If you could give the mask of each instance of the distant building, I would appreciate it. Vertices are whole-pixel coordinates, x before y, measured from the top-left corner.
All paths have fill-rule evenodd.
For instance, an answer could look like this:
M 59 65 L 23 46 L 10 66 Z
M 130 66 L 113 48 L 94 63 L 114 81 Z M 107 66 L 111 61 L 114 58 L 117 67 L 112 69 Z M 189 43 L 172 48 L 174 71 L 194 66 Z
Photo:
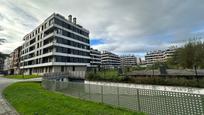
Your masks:
M 0 72 L 3 71 L 4 67 L 4 58 L 2 57 L 0 57 Z
M 23 46 L 20 46 L 14 50 L 13 55 L 13 62 L 12 62 L 13 64 L 13 68 L 14 72 L 12 73 L 16 74 L 20 74 L 20 54 L 22 47 Z
M 133 55 L 125 55 L 127 56 L 123 56 L 119 57 L 121 58 L 121 66 L 126 66 L 124 67 L 129 66 L 136 66 L 137 64 L 137 57 Z
M 4 65 L 3 70 L 7 72 L 9 74 L 14 74 L 14 60 L 13 62 L 14 58 L 14 52 L 13 52 L 9 54 L 8 57 L 7 56 L 4 60 Z
M 21 64 L 20 69 L 26 74 L 41 74 L 53 72 L 61 72 L 80 73 L 79 76 L 84 77 L 87 66 L 90 66 L 90 50 L 89 35 L 89 31 L 76 23 L 76 19 L 69 15 L 67 20 L 64 16 L 55 13 L 50 16 L 40 25 L 31 32 L 27 34 L 24 38 L 24 43 L 22 47 L 21 54 Z
M 5 54 L 0 52 L 0 74 L 4 74 L 5 73 L 4 70 L 4 66 L 5 62 L 4 61 L 8 56 L 8 54 Z
M 13 52 L 9 54 L 9 67 L 8 74 L 14 74 L 14 52 Z
M 139 65 L 143 64 L 142 60 L 139 56 L 139 58 L 137 58 L 137 65 Z
M 101 52 L 96 49 L 91 48 L 90 51 L 90 56 L 91 58 L 90 63 L 91 67 L 100 67 L 101 65 Z
M 150 52 L 148 52 L 145 56 L 145 61 L 147 65 L 152 65 L 153 63 L 160 62 L 166 62 L 168 59 L 169 58 L 173 56 L 175 51 L 176 51 L 176 48 L 175 47 L 171 47 L 171 48 L 165 50 L 161 50 Z
M 20 74 L 20 58 L 21 46 L 19 46 L 19 47 L 15 49 L 12 53 L 9 54 L 9 57 L 5 57 L 7 58 L 4 60 L 4 69 L 3 67 L 4 71 L 5 71 L 9 74 Z
M 10 57 L 6 57 L 6 59 L 4 61 L 4 71 L 6 71 L 8 73 L 10 69 L 10 65 L 11 61 L 10 62 Z
M 120 61 L 121 61 L 119 56 L 113 53 L 107 51 L 103 51 L 101 55 L 101 57 L 102 67 L 106 69 L 109 68 L 119 68 L 121 64 L 120 65 Z

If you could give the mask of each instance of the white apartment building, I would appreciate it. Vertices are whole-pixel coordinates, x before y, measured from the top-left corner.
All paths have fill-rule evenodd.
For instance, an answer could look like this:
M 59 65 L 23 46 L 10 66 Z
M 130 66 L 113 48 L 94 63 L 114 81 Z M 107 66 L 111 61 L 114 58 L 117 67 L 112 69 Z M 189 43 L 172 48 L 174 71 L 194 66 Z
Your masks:
M 90 63 L 91 67 L 100 67 L 101 65 L 101 52 L 96 49 L 91 48 L 90 51 L 90 56 L 91 58 Z
M 90 64 L 90 50 L 89 35 L 89 31 L 78 24 L 76 22 L 76 18 L 71 19 L 73 18 L 70 14 L 67 19 L 63 16 L 59 14 L 54 13 L 45 20 L 44 22 L 23 38 L 24 42 L 22 46 L 21 55 L 21 62 L 20 69 L 24 71 L 22 72 L 25 74 L 42 74 L 52 72 L 81 72 L 80 76 L 81 75 L 85 75 L 86 67 L 91 65 Z
M 145 55 L 145 59 L 146 65 L 152 65 L 154 63 L 159 62 L 163 62 L 167 61 L 167 59 L 172 57 L 173 56 L 176 49 L 176 47 L 172 47 L 170 48 L 165 50 L 161 50 L 150 52 L 149 52 Z
M 102 67 L 106 69 L 111 68 L 119 68 L 121 64 L 120 65 L 120 61 L 121 61 L 119 56 L 113 53 L 107 51 L 103 51 L 101 55 L 101 57 Z
M 121 66 L 133 66 L 137 65 L 137 57 L 133 55 L 125 55 L 120 57 L 121 59 Z
M 4 61 L 4 71 L 7 71 L 7 73 L 10 68 L 10 57 L 6 57 Z

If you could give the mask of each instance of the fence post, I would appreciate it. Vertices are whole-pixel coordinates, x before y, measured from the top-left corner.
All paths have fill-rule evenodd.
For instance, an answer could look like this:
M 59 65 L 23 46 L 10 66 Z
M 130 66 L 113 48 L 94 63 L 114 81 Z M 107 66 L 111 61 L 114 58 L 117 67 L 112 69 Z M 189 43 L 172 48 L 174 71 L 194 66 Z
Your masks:
M 141 111 L 140 102 L 139 89 L 137 89 L 137 95 L 138 107 L 138 111 Z
M 103 85 L 101 85 L 101 101 L 103 104 Z
M 118 107 L 120 105 L 119 94 L 119 87 L 117 87 L 117 97 Z
M 76 89 L 78 92 L 78 96 L 80 99 L 80 85 L 82 84 L 74 84 L 77 86 L 74 86 L 78 89 Z
M 91 94 L 90 87 L 90 82 L 89 84 L 89 100 L 91 100 L 91 97 L 90 92 Z

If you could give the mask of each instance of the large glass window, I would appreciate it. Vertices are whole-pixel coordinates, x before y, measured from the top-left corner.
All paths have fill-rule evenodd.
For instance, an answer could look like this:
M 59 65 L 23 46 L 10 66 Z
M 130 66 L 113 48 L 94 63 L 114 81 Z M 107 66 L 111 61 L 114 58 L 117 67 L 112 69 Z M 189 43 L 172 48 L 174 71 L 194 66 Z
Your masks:
M 54 20 L 55 24 L 59 25 L 60 26 L 64 27 L 75 32 L 83 35 L 88 37 L 89 35 L 89 33 L 82 30 L 67 23 L 56 18 Z
M 81 58 L 71 57 L 59 56 L 55 56 L 55 61 L 58 62 L 65 62 L 78 63 L 89 63 L 90 60 L 89 59 Z
M 89 56 L 89 52 L 86 52 L 78 50 L 68 48 L 62 47 L 57 46 L 56 48 L 56 52 L 65 53 L 73 54 L 76 55 Z
M 64 39 L 65 38 L 56 37 L 57 43 L 59 43 L 69 45 L 80 48 L 85 49 L 89 49 L 89 47 L 90 46 L 86 45 L 72 41 Z

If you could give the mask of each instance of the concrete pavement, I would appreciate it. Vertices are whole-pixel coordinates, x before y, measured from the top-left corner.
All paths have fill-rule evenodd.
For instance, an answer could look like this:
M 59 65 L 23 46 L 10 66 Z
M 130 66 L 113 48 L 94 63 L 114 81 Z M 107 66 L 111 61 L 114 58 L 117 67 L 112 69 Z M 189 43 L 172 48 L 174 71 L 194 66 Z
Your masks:
M 39 78 L 27 79 L 23 80 L 13 79 L 4 78 L 0 77 L 0 115 L 19 115 L 13 107 L 3 98 L 2 93 L 3 89 L 7 87 L 9 85 L 16 82 L 32 81 L 40 81 L 43 79 Z

